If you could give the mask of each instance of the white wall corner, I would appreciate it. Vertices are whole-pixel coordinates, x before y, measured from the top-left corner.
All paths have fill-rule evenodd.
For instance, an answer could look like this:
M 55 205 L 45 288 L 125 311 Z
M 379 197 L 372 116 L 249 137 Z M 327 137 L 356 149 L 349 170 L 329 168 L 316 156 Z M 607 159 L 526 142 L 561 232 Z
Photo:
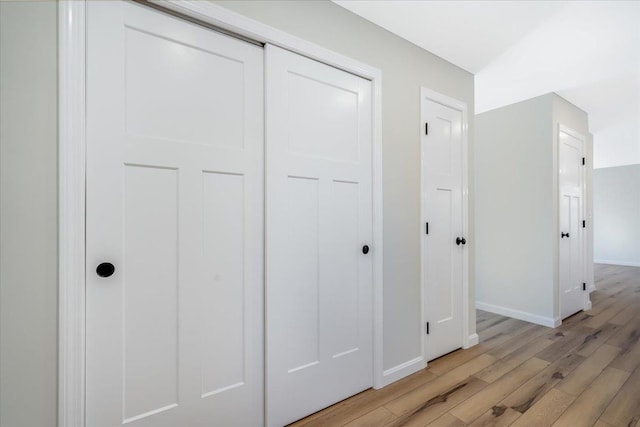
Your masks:
M 477 309 L 505 316 L 533 323 L 548 327 L 555 328 L 561 324 L 561 319 L 558 317 L 547 317 L 523 311 L 500 306 L 477 301 L 476 302 L 476 307 Z
M 423 356 L 420 356 L 415 358 L 391 368 L 383 372 L 383 387 L 388 385 L 401 379 L 416 372 L 425 368 L 426 366 Z

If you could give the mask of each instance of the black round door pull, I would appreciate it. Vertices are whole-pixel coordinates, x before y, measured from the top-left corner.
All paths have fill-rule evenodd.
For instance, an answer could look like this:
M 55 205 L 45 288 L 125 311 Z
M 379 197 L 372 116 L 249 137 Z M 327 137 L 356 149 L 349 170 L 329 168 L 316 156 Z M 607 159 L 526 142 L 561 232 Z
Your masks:
M 106 262 L 105 263 L 101 263 L 97 266 L 96 271 L 96 272 L 99 277 L 106 278 L 111 276 L 115 272 L 115 268 L 113 264 Z
M 567 233 L 561 232 L 561 238 L 567 237 L 568 238 L 570 237 L 569 233 Z
M 362 253 L 364 254 L 368 254 L 369 250 L 369 246 L 368 245 L 364 245 L 362 248 Z
M 466 239 L 464 238 L 457 237 L 455 243 L 456 241 L 456 245 L 461 245 L 459 244 L 465 245 L 466 243 Z

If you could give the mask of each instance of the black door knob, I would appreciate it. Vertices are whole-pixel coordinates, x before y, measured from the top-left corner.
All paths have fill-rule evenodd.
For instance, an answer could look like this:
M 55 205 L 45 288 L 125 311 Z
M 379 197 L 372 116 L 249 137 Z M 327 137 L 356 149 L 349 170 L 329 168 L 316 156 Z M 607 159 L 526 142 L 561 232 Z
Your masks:
M 106 278 L 111 276 L 115 272 L 115 268 L 113 264 L 106 262 L 105 263 L 101 263 L 97 266 L 96 271 L 96 272 L 99 277 Z
M 569 233 L 567 233 L 561 232 L 561 238 L 567 237 L 568 238 L 570 237 Z
M 462 237 L 463 238 L 457 237 L 456 240 L 456 244 L 459 245 L 461 244 L 464 245 L 466 244 L 466 239 Z
M 369 250 L 369 246 L 368 245 L 364 245 L 362 248 L 362 253 L 364 254 L 368 254 Z

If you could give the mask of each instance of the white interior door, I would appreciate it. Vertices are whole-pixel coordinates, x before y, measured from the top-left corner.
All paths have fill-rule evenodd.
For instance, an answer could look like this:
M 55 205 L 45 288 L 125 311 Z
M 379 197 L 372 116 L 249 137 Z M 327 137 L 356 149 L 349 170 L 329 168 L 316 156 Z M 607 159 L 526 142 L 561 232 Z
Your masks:
M 372 383 L 372 253 L 364 254 L 363 246 L 371 244 L 372 233 L 371 104 L 371 85 L 369 81 L 271 45 L 266 46 L 266 108 L 267 112 L 266 215 L 267 423 L 274 426 L 289 423 L 370 387 Z
M 561 315 L 563 319 L 583 309 L 584 305 L 584 293 L 583 289 L 584 275 L 584 234 L 582 224 L 584 216 L 583 196 L 584 192 L 583 183 L 584 176 L 582 160 L 584 155 L 584 141 L 575 135 L 561 129 L 559 133 L 559 226 L 560 230 L 559 243 L 559 271 L 560 305 Z
M 91 1 L 88 6 L 87 132 L 86 375 L 86 425 L 91 426 L 232 426 L 259 426 L 263 421 L 263 49 L 131 2 Z M 116 269 L 111 276 L 108 263 Z
M 466 243 L 466 237 L 463 233 L 462 198 L 462 168 L 463 120 L 461 111 L 445 105 L 423 96 L 422 101 L 423 131 L 421 155 L 423 220 L 422 227 L 423 240 L 422 263 L 425 293 L 426 333 L 425 347 L 426 360 L 431 360 L 463 346 L 463 253 Z

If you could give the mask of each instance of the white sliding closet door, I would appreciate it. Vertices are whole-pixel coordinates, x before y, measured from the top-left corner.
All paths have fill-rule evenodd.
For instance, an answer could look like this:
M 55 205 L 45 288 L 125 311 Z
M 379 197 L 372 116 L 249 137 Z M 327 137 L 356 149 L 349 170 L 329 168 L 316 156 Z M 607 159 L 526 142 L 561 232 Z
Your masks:
M 88 8 L 87 130 L 86 401 L 86 426 L 260 426 L 263 419 L 263 49 L 134 3 L 89 1 Z
M 372 240 L 371 83 L 359 77 L 268 44 L 266 48 L 266 94 L 267 126 L 266 189 L 267 403 L 267 424 L 275 426 L 289 423 L 370 387 L 372 382 L 372 253 L 376 248 L 365 248 Z

